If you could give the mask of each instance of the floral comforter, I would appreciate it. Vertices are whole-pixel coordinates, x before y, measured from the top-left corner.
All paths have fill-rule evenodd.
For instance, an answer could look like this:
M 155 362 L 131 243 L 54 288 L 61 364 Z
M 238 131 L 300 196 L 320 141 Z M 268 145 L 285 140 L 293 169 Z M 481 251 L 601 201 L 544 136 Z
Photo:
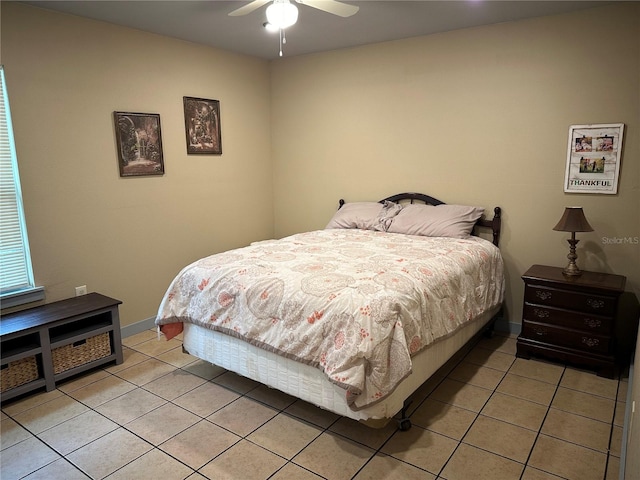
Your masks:
M 172 282 L 160 306 L 156 322 L 159 326 L 188 322 L 236 336 L 260 347 L 322 369 L 331 381 L 343 388 L 348 402 L 353 409 L 363 408 L 389 395 L 412 370 L 411 356 L 436 340 L 452 334 L 466 322 L 502 302 L 504 285 L 502 256 L 492 243 L 476 237 L 466 239 L 432 238 L 363 230 L 334 229 L 301 233 L 279 240 L 267 241 L 201 259 L 184 268 Z

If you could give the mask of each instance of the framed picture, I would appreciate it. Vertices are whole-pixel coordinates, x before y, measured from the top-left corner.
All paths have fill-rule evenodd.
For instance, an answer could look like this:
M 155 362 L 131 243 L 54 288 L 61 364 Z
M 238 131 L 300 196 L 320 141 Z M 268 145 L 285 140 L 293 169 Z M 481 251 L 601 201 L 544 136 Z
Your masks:
M 220 102 L 217 100 L 212 100 L 190 97 L 183 97 L 185 122 L 186 141 L 188 154 L 222 154 L 221 139 L 220 108 Z
M 114 117 L 120 177 L 155 175 L 164 175 L 163 155 L 160 120 L 159 114 L 119 112 L 114 112 Z
M 593 125 L 572 125 L 569 130 L 569 135 L 567 161 L 564 185 L 564 193 L 585 193 L 616 194 L 617 190 L 622 147 L 624 124 L 595 124 Z

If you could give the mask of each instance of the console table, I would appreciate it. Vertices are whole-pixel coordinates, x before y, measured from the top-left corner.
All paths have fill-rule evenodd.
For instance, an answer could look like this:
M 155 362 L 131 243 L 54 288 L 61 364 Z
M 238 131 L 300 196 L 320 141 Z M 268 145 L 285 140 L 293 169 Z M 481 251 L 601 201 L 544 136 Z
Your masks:
M 48 391 L 53 390 L 57 382 L 92 368 L 114 361 L 117 365 L 123 362 L 122 346 L 118 307 L 123 302 L 97 293 L 92 293 L 4 315 L 0 320 L 0 347 L 2 383 L 1 397 L 4 401 L 43 387 Z

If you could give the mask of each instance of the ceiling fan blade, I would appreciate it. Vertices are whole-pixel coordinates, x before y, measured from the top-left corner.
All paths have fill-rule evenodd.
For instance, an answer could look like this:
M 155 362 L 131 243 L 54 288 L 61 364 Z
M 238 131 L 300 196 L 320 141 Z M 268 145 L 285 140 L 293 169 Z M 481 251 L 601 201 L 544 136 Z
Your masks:
M 299 3 L 333 14 L 343 17 L 349 17 L 358 12 L 359 8 L 360 7 L 347 4 L 334 0 L 295 0 Z
M 228 14 L 230 16 L 241 16 L 246 15 L 256 10 L 262 6 L 270 2 L 270 0 L 255 0 L 233 11 Z

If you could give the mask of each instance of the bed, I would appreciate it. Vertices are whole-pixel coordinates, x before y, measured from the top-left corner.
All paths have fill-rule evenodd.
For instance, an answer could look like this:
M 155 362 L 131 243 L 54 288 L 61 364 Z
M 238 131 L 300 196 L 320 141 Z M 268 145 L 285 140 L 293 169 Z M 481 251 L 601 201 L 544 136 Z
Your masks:
M 501 225 L 501 210 L 497 206 L 488 220 L 482 207 L 450 205 L 422 193 L 401 193 L 376 202 L 341 203 L 338 210 L 325 229 L 255 243 L 242 248 L 205 257 L 185 267 L 171 283 L 159 307 L 156 323 L 167 339 L 183 332 L 183 349 L 194 356 L 338 414 L 378 427 L 395 416 L 402 430 L 411 427 L 405 414 L 408 397 L 448 360 L 481 331 L 490 330 L 502 305 L 504 293 L 503 261 L 498 248 Z

